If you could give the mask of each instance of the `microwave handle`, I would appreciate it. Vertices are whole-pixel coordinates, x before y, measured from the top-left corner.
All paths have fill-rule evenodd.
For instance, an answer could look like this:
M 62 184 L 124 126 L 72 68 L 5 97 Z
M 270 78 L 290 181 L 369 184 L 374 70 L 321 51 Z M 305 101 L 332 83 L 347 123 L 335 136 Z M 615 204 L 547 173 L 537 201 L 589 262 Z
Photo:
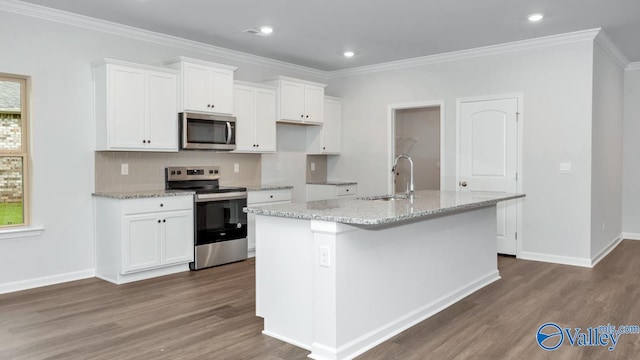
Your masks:
M 227 135 L 226 144 L 231 144 L 231 140 L 233 136 L 233 128 L 232 130 L 231 122 L 226 122 L 227 131 Z

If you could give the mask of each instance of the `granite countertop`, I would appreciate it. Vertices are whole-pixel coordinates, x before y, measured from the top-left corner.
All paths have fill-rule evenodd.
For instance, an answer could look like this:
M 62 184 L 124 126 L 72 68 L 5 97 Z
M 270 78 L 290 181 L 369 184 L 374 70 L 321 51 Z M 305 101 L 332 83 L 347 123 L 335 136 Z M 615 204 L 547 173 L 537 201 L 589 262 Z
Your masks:
M 126 199 L 149 198 L 155 197 L 176 196 L 192 196 L 196 193 L 194 191 L 184 190 L 168 190 L 163 189 L 159 190 L 132 191 L 120 192 L 101 192 L 93 193 L 92 196 L 99 197 L 111 198 L 116 199 Z
M 337 199 L 274 205 L 262 205 L 258 207 L 249 207 L 244 211 L 260 215 L 292 218 L 307 220 L 319 220 L 358 225 L 375 225 L 388 224 L 416 218 L 434 216 L 497 204 L 496 202 L 524 197 L 524 194 L 513 194 L 482 192 L 464 192 L 425 190 L 415 192 L 415 198 L 413 202 L 408 199 L 399 199 L 387 201 L 380 199 L 384 196 L 350 199 Z
M 293 189 L 293 186 L 287 185 L 259 185 L 255 186 L 247 186 L 247 190 L 250 191 L 261 191 L 278 190 L 282 190 Z
M 331 185 L 335 186 L 346 185 L 357 185 L 357 182 L 353 181 L 333 181 L 329 180 L 331 181 L 320 181 L 316 182 L 316 181 L 307 182 L 306 184 L 311 185 Z

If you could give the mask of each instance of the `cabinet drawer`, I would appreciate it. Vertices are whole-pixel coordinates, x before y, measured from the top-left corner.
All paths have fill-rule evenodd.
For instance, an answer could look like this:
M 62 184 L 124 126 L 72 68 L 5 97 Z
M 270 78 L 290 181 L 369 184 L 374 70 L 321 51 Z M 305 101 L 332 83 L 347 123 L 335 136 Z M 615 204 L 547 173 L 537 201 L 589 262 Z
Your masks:
M 274 202 L 291 201 L 291 191 L 287 189 L 285 190 L 277 190 L 249 191 L 248 196 L 247 203 L 251 205 L 253 204 Z
M 341 196 L 356 195 L 357 193 L 357 187 L 356 183 L 351 185 L 340 185 L 336 186 L 336 196 Z
M 154 212 L 181 210 L 189 210 L 193 209 L 193 196 L 186 195 L 186 196 L 155 197 L 150 198 L 134 199 L 124 200 L 124 214 L 130 214 Z

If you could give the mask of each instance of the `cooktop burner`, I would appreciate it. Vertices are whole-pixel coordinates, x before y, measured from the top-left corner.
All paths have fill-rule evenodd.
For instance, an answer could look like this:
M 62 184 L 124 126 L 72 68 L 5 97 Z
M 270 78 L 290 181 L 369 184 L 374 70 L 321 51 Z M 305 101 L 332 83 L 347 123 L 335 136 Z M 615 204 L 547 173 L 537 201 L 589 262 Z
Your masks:
M 219 186 L 220 172 L 219 166 L 202 166 L 200 167 L 169 167 L 165 168 L 165 188 L 175 190 L 185 190 L 194 191 L 199 194 L 208 193 L 222 193 L 229 192 L 246 191 L 245 187 Z

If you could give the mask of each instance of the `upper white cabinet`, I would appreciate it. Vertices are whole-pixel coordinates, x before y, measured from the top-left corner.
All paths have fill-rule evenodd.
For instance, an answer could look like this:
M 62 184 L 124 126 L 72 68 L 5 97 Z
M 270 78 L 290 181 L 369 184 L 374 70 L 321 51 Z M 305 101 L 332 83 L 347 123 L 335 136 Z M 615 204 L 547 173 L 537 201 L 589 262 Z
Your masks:
M 278 107 L 279 113 L 278 120 L 284 122 L 317 125 L 322 124 L 323 118 L 324 89 L 327 85 L 286 77 L 281 77 L 268 83 L 277 87 L 279 92 L 278 101 Z
M 320 127 L 311 127 L 307 129 L 308 153 L 313 154 L 339 154 L 341 150 L 341 132 L 342 110 L 342 103 L 340 98 L 324 96 L 323 125 Z
M 179 111 L 190 111 L 210 113 L 233 114 L 234 110 L 234 71 L 238 68 L 234 67 L 185 57 L 179 57 L 165 62 L 166 65 L 173 69 L 179 70 L 181 77 L 180 84 L 179 107 Z
M 94 76 L 95 118 L 96 125 L 95 134 L 95 150 L 136 151 L 178 151 L 177 93 L 178 73 L 174 70 L 124 62 L 109 59 L 93 64 Z
M 234 89 L 236 124 L 236 150 L 233 152 L 276 152 L 276 91 L 274 87 L 263 85 L 246 83 L 237 81 Z

